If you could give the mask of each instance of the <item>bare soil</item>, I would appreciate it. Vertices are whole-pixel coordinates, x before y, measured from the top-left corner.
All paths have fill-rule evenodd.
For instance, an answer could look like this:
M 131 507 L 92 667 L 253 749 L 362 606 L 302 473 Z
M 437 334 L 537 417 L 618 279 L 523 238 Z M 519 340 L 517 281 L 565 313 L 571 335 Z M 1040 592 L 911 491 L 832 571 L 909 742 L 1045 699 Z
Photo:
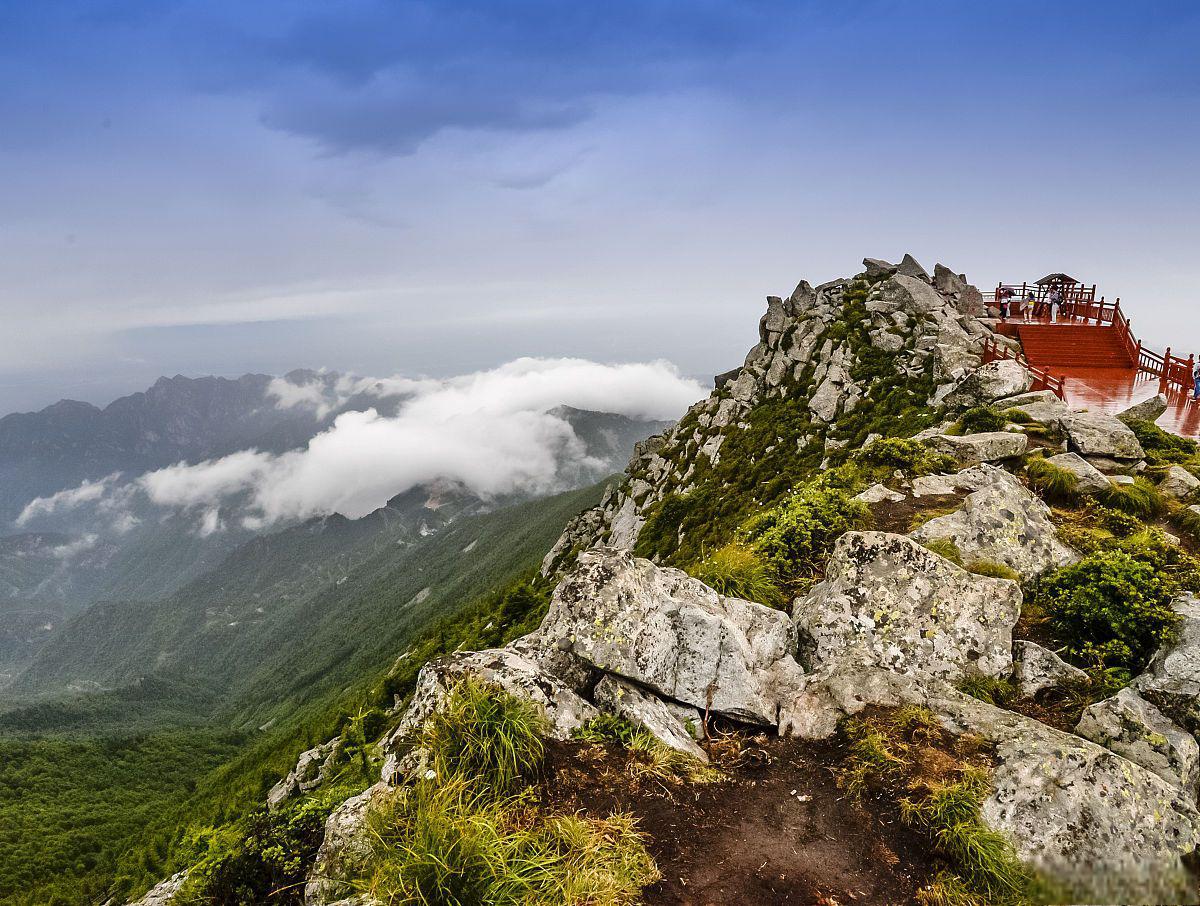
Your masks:
M 635 815 L 664 878 L 645 892 L 645 903 L 661 906 L 731 906 L 735 904 L 838 906 L 849 904 L 911 904 L 917 891 L 935 874 L 935 865 L 926 843 L 879 807 L 854 802 L 836 784 L 832 768 L 838 759 L 834 745 L 755 737 L 742 748 L 713 754 L 728 778 L 708 784 L 684 784 L 634 776 L 628 754 L 618 747 L 598 744 L 558 744 L 551 749 L 542 789 L 543 801 L 551 808 L 600 816 L 621 812 Z

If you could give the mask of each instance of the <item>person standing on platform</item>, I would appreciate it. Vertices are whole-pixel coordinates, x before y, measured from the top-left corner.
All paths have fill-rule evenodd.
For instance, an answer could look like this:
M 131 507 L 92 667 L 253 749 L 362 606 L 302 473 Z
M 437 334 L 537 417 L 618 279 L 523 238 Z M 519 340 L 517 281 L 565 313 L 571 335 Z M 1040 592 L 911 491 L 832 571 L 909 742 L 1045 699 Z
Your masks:
M 999 298 L 999 304 L 1000 318 L 1005 321 L 1009 316 L 1009 310 L 1013 295 L 1013 289 L 1006 287 L 1001 290 Z
M 1192 374 L 1194 386 L 1193 400 L 1200 400 L 1200 361 L 1194 365 Z

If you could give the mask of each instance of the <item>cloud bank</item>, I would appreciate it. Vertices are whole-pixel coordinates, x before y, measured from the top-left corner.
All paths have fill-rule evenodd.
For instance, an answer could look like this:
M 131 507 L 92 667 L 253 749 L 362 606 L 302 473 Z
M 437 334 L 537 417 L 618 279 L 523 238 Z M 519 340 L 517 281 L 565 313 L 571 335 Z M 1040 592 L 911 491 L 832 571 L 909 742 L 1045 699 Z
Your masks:
M 564 487 L 563 466 L 594 465 L 569 422 L 552 410 L 564 406 L 652 419 L 675 419 L 706 390 L 666 362 L 606 365 L 584 360 L 522 358 L 490 370 L 445 379 L 371 378 L 319 375 L 299 384 L 277 378 L 267 392 L 280 408 L 309 407 L 320 416 L 369 399 L 380 404 L 342 411 L 302 449 L 276 454 L 251 449 L 196 464 L 179 463 L 124 482 L 114 475 L 30 502 L 17 521 L 22 525 L 40 516 L 90 505 L 111 515 L 114 523 L 128 522 L 130 505 L 139 500 L 170 510 L 197 510 L 199 534 L 210 534 L 226 525 L 225 510 L 235 508 L 241 525 L 255 530 L 278 522 L 337 512 L 352 518 L 364 516 L 398 493 L 437 478 L 458 482 L 486 500 L 508 494 L 545 494 Z M 385 402 L 396 414 L 380 414 Z

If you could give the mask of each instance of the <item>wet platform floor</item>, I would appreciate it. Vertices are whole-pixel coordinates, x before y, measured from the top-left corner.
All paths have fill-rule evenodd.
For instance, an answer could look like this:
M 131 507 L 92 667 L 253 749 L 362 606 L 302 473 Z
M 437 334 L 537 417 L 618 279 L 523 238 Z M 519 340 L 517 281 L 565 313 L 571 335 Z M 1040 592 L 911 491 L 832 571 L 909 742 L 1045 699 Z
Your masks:
M 1064 375 L 1064 392 L 1068 403 L 1074 408 L 1085 408 L 1092 411 L 1114 414 L 1159 392 L 1158 378 L 1139 373 L 1135 368 L 1051 368 L 1052 373 Z M 1158 426 L 1177 435 L 1195 438 L 1200 437 L 1200 402 L 1192 402 L 1186 394 L 1175 391 L 1167 394 L 1169 404 L 1167 410 L 1157 421 Z

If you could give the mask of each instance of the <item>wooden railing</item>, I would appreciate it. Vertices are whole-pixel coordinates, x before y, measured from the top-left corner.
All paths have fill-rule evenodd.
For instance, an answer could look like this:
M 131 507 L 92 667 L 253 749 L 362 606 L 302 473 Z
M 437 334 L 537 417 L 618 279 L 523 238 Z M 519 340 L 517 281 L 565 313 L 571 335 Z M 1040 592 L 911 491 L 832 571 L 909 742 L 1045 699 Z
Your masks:
M 1000 359 L 1012 359 L 1025 367 L 1033 376 L 1034 380 L 1031 390 L 1049 390 L 1055 393 L 1060 399 L 1064 399 L 1064 380 L 1061 376 L 1057 377 L 1045 370 L 1028 362 L 1025 358 L 1006 345 L 998 343 L 990 338 L 986 338 L 983 349 L 982 358 L 983 364 Z
M 1053 287 L 1049 285 L 1042 286 L 1035 283 L 1024 282 L 1020 284 L 998 284 L 993 296 L 995 303 L 1000 301 L 1002 291 L 1006 289 L 1011 290 L 1014 297 L 1025 299 L 1028 295 L 1033 294 L 1036 300 L 1041 301 Z M 1063 288 L 1063 303 L 1072 303 L 1089 304 L 1095 302 L 1097 285 L 1089 287 L 1078 284 L 1073 286 Z

